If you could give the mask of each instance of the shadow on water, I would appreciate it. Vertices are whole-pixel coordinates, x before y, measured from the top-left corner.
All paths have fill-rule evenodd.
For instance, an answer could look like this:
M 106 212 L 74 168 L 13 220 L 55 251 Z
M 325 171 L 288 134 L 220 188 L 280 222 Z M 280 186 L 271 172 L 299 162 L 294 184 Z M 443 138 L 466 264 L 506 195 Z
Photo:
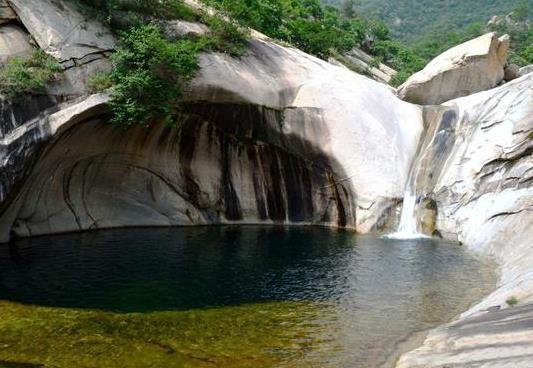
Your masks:
M 0 299 L 45 306 L 96 309 L 120 312 L 140 312 L 182 310 L 240 305 L 274 301 L 307 301 L 326 302 L 352 312 L 395 313 L 409 320 L 414 315 L 429 321 L 442 309 L 453 308 L 454 299 L 462 299 L 475 283 L 486 279 L 478 262 L 455 244 L 428 239 L 404 241 L 384 239 L 322 228 L 302 228 L 241 226 L 219 227 L 128 229 L 91 232 L 21 240 L 0 249 Z

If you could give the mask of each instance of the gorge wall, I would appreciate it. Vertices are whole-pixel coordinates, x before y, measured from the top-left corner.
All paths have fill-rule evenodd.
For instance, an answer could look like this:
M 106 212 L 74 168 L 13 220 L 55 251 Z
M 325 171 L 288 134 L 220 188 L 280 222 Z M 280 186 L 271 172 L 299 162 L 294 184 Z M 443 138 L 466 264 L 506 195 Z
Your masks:
M 447 148 L 443 157 L 428 155 L 439 162 L 437 175 L 426 174 L 418 176 L 424 190 L 424 197 L 431 200 L 436 210 L 436 226 L 443 236 L 460 241 L 475 252 L 494 257 L 500 266 L 500 277 L 497 289 L 455 321 L 431 332 L 423 346 L 403 356 L 397 367 L 401 368 L 444 367 L 530 367 L 533 360 L 533 333 L 530 328 L 533 318 L 533 255 L 531 251 L 533 235 L 533 192 L 531 184 L 533 172 L 533 73 L 494 89 L 444 103 L 443 109 L 456 112 L 456 116 L 445 130 L 446 142 L 455 142 Z M 521 306 L 512 308 L 506 302 L 514 297 Z M 438 132 L 430 147 L 439 147 Z
M 182 115 L 174 128 L 153 121 L 150 128 L 118 129 L 110 125 L 100 97 L 76 98 L 60 103 L 55 98 L 49 110 L 29 119 L 11 119 L 10 128 L 3 131 L 3 206 L 0 221 L 0 240 L 5 241 L 13 237 L 122 226 L 154 226 L 238 223 L 318 224 L 351 228 L 363 232 L 391 227 L 390 216 L 398 204 L 423 125 L 421 109 L 398 99 L 389 87 L 291 48 L 282 47 L 259 34 L 250 41 L 246 55 L 237 59 L 224 54 L 205 54 L 201 56 L 201 71 L 185 93 L 186 99 L 180 107 Z M 69 52 L 79 59 L 80 48 L 57 49 L 60 42 L 40 37 L 40 43 L 55 45 L 54 52 L 66 59 Z M 59 29 L 57 17 L 43 16 L 38 19 L 32 16 L 30 30 L 46 28 L 34 22 L 50 23 L 49 27 Z M 80 32 L 80 45 L 87 36 L 86 32 Z M 72 74 L 76 66 L 69 66 L 67 70 Z M 57 94 L 61 87 L 55 86 L 53 92 Z M 19 114 L 15 105 L 12 115 Z
M 426 209 L 433 213 L 426 232 L 437 230 L 444 237 L 455 239 L 481 253 L 495 256 L 501 266 L 500 288 L 456 321 L 433 332 L 422 347 L 402 357 L 399 367 L 483 366 L 490 352 L 493 366 L 526 366 L 533 353 L 528 350 L 533 337 L 513 320 L 531 321 L 533 295 L 531 242 L 533 238 L 532 189 L 533 73 L 499 87 L 434 106 L 415 106 L 399 99 L 392 88 L 282 45 L 255 33 L 245 56 L 238 58 L 216 53 L 201 55 L 201 70 L 186 92 L 177 126 L 170 127 L 154 120 L 149 129 L 136 127 L 125 130 L 110 126 L 106 95 L 88 96 L 86 82 L 92 72 L 110 67 L 107 55 L 115 40 L 97 22 L 85 18 L 63 0 L 43 0 L 37 3 L 27 0 L 9 0 L 20 21 L 38 44 L 61 61 L 64 68 L 62 80 L 48 87 L 48 95 L 32 97 L 20 102 L 2 101 L 0 128 L 0 243 L 15 237 L 123 226 L 154 226 L 240 223 L 314 224 L 350 228 L 362 232 L 393 230 L 410 168 L 423 135 L 429 140 L 419 150 L 415 186 L 422 220 Z M 510 312 L 504 300 L 515 295 L 524 306 Z M 503 65 L 499 57 L 497 75 Z M 487 89 L 498 82 L 491 79 Z M 496 345 L 505 338 L 507 345 Z M 94 37 L 101 31 L 105 37 Z

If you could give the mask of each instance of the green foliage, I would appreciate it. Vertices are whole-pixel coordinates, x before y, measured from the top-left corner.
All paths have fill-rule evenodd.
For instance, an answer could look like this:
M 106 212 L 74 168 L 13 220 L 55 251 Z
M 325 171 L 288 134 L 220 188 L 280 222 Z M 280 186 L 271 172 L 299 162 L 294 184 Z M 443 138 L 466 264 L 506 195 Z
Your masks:
M 38 94 L 43 93 L 46 84 L 54 79 L 61 70 L 61 66 L 51 57 L 41 50 L 37 50 L 27 59 L 23 59 L 15 58 L 10 60 L 5 66 L 0 69 L 0 94 L 10 98 L 16 98 L 26 94 Z
M 518 299 L 515 297 L 513 296 L 506 300 L 506 302 L 510 307 L 514 306 L 518 304 Z
M 513 18 L 519 21 L 525 21 L 532 18 L 533 16 L 533 7 L 531 7 L 530 2 L 527 0 L 520 0 L 517 5 L 513 8 L 512 14 Z
M 91 93 L 101 92 L 112 87 L 113 83 L 111 76 L 111 73 L 100 72 L 91 76 L 88 82 L 88 85 Z
M 155 18 L 168 20 L 173 19 L 180 19 L 192 21 L 197 21 L 200 17 L 197 11 L 188 6 L 181 0 L 85 0 L 81 0 L 83 8 L 88 17 L 96 17 L 101 20 L 109 22 L 115 29 L 126 29 L 131 26 L 147 22 Z
M 198 68 L 198 52 L 204 50 L 224 52 L 236 57 L 243 54 L 247 40 L 247 33 L 241 30 L 234 22 L 225 20 L 222 14 L 211 15 L 190 8 L 181 0 L 137 0 L 133 1 L 113 0 L 84 0 L 86 14 L 95 13 L 110 24 L 120 37 L 120 43 L 112 57 L 113 67 L 111 73 L 100 73 L 93 76 L 88 84 L 92 92 L 101 91 L 112 87 L 113 100 L 109 103 L 113 114 L 112 123 L 119 126 L 127 127 L 135 125 L 147 126 L 155 120 L 162 120 L 168 123 L 174 122 L 177 111 L 177 107 L 184 85 L 193 78 Z M 167 39 L 156 23 L 163 19 L 181 19 L 197 21 L 206 24 L 210 30 L 208 35 L 200 37 Z
M 333 50 L 346 51 L 361 44 L 366 36 L 363 20 L 344 16 L 339 10 L 331 7 L 322 8 L 318 0 L 205 0 L 205 2 L 214 7 L 225 11 L 234 19 L 238 20 L 241 25 L 259 30 L 267 35 L 290 43 L 304 51 L 325 59 L 331 55 Z
M 372 52 L 387 64 L 398 71 L 389 84 L 396 86 L 402 84 L 408 77 L 421 69 L 425 66 L 426 61 L 401 43 L 401 42 L 394 40 L 382 40 L 375 42 Z
M 355 18 L 356 16 L 356 10 L 359 5 L 360 5 L 358 1 L 356 0 L 343 0 L 343 1 L 341 5 L 341 11 L 344 17 L 349 18 Z
M 438 55 L 451 48 L 464 42 L 477 37 L 486 32 L 485 27 L 482 23 L 473 23 L 467 27 L 462 31 L 440 32 L 436 32 L 428 34 L 420 41 L 413 45 L 413 49 L 415 53 L 426 60 L 430 60 Z
M 180 96 L 183 84 L 193 77 L 198 68 L 197 55 L 200 45 L 195 41 L 184 39 L 173 42 L 166 40 L 155 25 L 142 25 L 133 28 L 129 31 L 122 33 L 121 42 L 115 53 L 112 57 L 113 67 L 110 77 L 113 84 L 113 99 L 110 105 L 114 115 L 112 122 L 117 125 L 128 126 L 139 124 L 144 126 L 154 119 L 160 119 L 171 123 L 175 115 L 175 107 Z
M 216 51 L 230 54 L 232 56 L 240 56 L 244 54 L 246 47 L 248 31 L 242 29 L 232 21 L 223 20 L 220 16 L 204 15 L 201 20 L 209 27 L 210 31 L 208 35 L 201 38 L 201 48 L 204 50 Z
M 484 24 L 494 15 L 508 14 L 520 3 L 531 4 L 531 0 L 360 0 L 356 11 L 370 18 L 375 17 L 384 21 L 390 29 L 392 37 L 410 45 L 424 39 L 428 34 L 458 32 L 464 30 L 469 24 L 482 22 Z M 324 4 L 329 5 L 341 6 L 344 0 L 322 0 Z

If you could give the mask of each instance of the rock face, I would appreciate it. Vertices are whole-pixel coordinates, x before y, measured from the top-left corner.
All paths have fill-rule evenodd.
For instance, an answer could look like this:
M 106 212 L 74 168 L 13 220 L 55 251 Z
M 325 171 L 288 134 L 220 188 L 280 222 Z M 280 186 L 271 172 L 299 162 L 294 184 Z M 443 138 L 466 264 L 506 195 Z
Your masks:
M 111 67 L 111 63 L 108 58 L 115 45 L 115 39 L 106 27 L 94 20 L 90 19 L 79 12 L 77 2 L 62 0 L 44 0 L 37 2 L 29 0 L 9 0 L 9 4 L 16 10 L 18 18 L 43 50 L 54 57 L 62 64 L 64 71 L 61 79 L 47 88 L 48 94 L 62 101 L 78 98 L 89 93 L 88 82 L 91 76 L 97 72 L 108 71 Z M 33 50 L 28 41 L 30 36 L 19 27 L 14 25 L 5 25 L 0 28 L 0 63 L 11 56 L 24 56 Z
M 0 26 L 0 66 L 6 63 L 10 58 L 23 58 L 31 55 L 34 49 L 30 44 L 28 35 L 18 26 L 8 24 Z
M 455 47 L 438 56 L 433 60 L 421 71 L 410 77 L 398 90 L 398 94 L 403 100 L 422 105 L 436 105 L 452 99 L 468 95 L 495 87 L 501 82 L 504 76 L 509 40 L 508 35 L 498 38 L 495 33 L 489 33 Z
M 520 75 L 520 69 L 517 65 L 513 64 L 510 64 L 505 67 L 504 72 L 504 81 L 510 81 L 515 79 L 519 77 Z
M 332 59 L 329 61 L 335 64 L 338 63 L 358 72 L 367 75 L 373 79 L 385 83 L 389 83 L 393 77 L 398 73 L 395 70 L 382 63 L 378 63 L 375 67 L 373 64 L 374 58 L 358 48 L 354 48 L 349 52 L 338 56 L 338 59 Z
M 63 0 L 8 0 L 22 22 L 35 39 L 40 47 L 60 61 L 79 60 L 83 63 L 83 59 L 91 54 L 97 54 L 112 50 L 115 44 L 115 40 L 108 29 L 96 21 L 82 15 L 78 10 L 74 2 Z
M 10 22 L 14 21 L 18 18 L 17 17 L 15 13 L 11 8 L 7 2 L 7 0 L 0 0 L 0 24 L 10 23 Z
M 25 155 L 14 161 L 32 162 L 31 171 L 18 174 L 5 170 L 11 180 L 0 223 L 0 240 L 7 240 L 11 235 L 22 236 L 106 227 L 152 225 L 188 225 L 218 223 L 278 223 L 319 224 L 353 228 L 365 232 L 383 226 L 383 218 L 398 203 L 422 127 L 421 109 L 398 100 L 388 87 L 290 48 L 281 47 L 258 35 L 250 44 L 248 54 L 238 60 L 222 54 L 201 55 L 201 71 L 187 92 L 178 126 L 174 129 L 153 121 L 151 129 L 134 128 L 126 131 L 113 128 L 100 110 L 92 109 L 93 114 L 84 114 L 84 121 L 67 119 L 58 130 L 50 129 L 50 120 L 64 114 L 65 108 L 78 110 L 89 104 L 58 106 L 59 112 L 47 112 L 44 119 L 30 122 L 40 134 L 4 134 L 4 152 L 13 152 L 14 145 L 35 146 L 35 141 L 42 142 L 31 158 Z M 13 123 L 18 131 L 31 131 L 24 122 Z
M 529 66 L 525 66 L 519 69 L 519 74 L 520 76 L 524 76 L 525 75 L 533 72 L 533 65 L 527 65 Z
M 438 209 L 437 226 L 444 236 L 457 239 L 476 252 L 493 256 L 500 265 L 501 273 L 498 289 L 462 316 L 460 320 L 436 330 L 430 334 L 423 347 L 403 356 L 398 367 L 525 367 L 530 367 L 533 355 L 531 326 L 533 322 L 533 298 L 533 254 L 531 250 L 533 235 L 533 155 L 533 73 L 506 84 L 496 89 L 448 102 L 447 106 L 459 113 L 455 131 L 456 142 L 435 185 L 434 194 Z M 506 311 L 506 300 L 515 296 L 523 307 Z M 496 312 L 486 312 L 499 308 L 504 310 Z

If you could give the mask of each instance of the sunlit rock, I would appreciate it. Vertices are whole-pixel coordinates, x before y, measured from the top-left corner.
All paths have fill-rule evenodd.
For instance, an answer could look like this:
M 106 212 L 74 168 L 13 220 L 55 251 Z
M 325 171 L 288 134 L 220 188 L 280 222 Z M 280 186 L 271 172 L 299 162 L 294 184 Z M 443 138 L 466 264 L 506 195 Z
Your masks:
M 29 40 L 28 34 L 19 27 L 15 25 L 4 25 L 0 27 L 0 66 L 6 63 L 9 59 L 16 58 L 25 58 L 32 54 L 34 49 L 30 43 Z
M 447 237 L 457 239 L 476 252 L 494 257 L 500 266 L 501 275 L 497 290 L 467 312 L 457 321 L 431 332 L 423 346 L 407 354 L 399 361 L 398 367 L 405 368 L 455 366 L 462 366 L 519 367 L 528 368 L 531 364 L 533 334 L 527 324 L 533 319 L 533 307 L 529 303 L 533 302 L 533 253 L 531 249 L 533 234 L 533 156 L 533 142 L 531 133 L 533 129 L 533 74 L 529 74 L 495 89 L 451 101 L 445 104 L 459 113 L 457 122 L 453 130 L 456 142 L 445 163 L 434 189 L 434 196 L 438 206 L 437 228 Z M 505 301 L 515 297 L 524 307 L 508 311 L 509 306 Z
M 57 59 L 62 62 L 74 59 L 81 59 L 89 55 L 114 49 L 115 40 L 108 29 L 95 20 L 80 13 L 74 2 L 63 0 L 8 0 L 21 21 L 34 38 L 40 47 Z
M 498 38 L 495 33 L 489 33 L 454 47 L 433 59 L 424 69 L 410 77 L 398 90 L 399 96 L 406 101 L 424 105 L 436 105 L 452 99 L 468 95 L 495 87 L 503 80 L 509 43 L 509 39 L 507 35 Z

